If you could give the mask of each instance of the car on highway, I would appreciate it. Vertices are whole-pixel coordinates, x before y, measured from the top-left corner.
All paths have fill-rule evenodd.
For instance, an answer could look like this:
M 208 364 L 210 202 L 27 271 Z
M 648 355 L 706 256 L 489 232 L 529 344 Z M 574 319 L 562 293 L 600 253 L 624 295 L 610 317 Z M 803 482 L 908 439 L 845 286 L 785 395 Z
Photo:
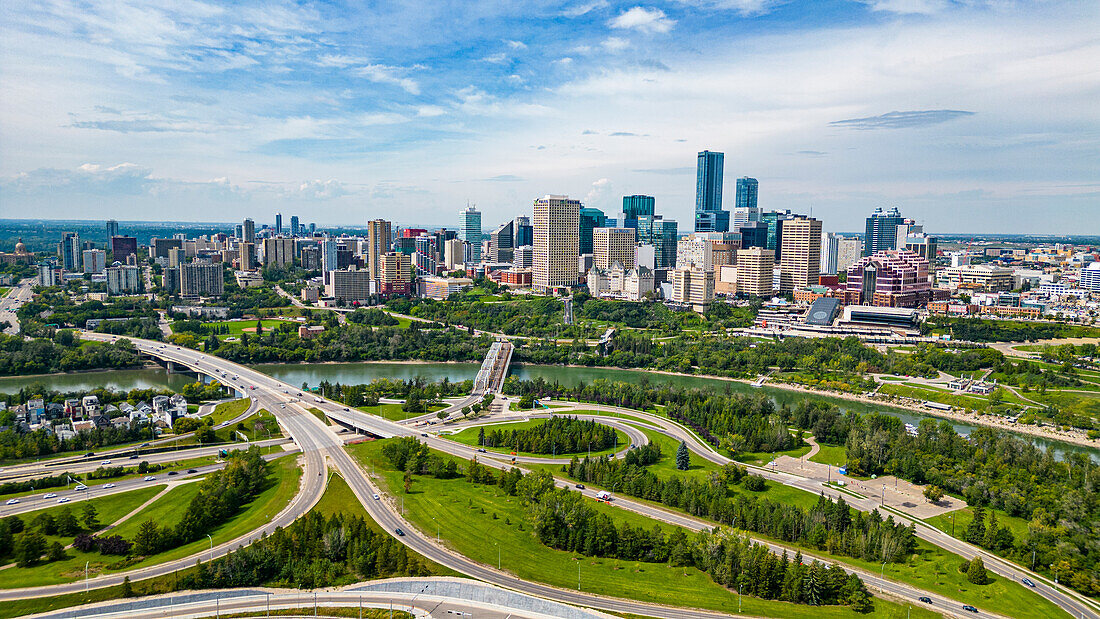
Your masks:
M 62 497 L 57 500 L 57 503 L 66 503 L 70 501 L 70 497 Z
M 197 470 L 195 469 L 189 469 L 185 472 L 188 474 L 192 474 L 197 472 Z
M 917 599 L 922 603 L 933 604 L 932 599 L 926 596 L 922 596 Z
M 145 476 L 143 480 L 148 482 L 149 481 L 153 481 L 157 478 L 154 476 Z
M 421 437 L 428 437 L 428 434 L 426 433 L 421 433 Z
M 579 483 L 574 486 L 578 489 L 582 490 L 586 489 L 586 486 L 583 484 L 579 484 Z
M 138 459 L 138 455 L 134 454 L 128 457 L 128 459 L 132 460 L 134 459 Z
M 480 453 L 486 453 L 486 450 L 483 448 L 479 448 L 476 450 Z
M 104 489 L 111 489 L 116 487 L 116 484 L 112 483 L 108 483 L 103 486 Z
M 1029 587 L 1034 588 L 1036 587 L 1035 583 L 1025 576 L 1021 581 L 1023 584 Z
M 169 476 L 173 476 L 178 475 L 178 472 L 176 471 L 170 471 L 166 474 Z
M 396 527 L 395 532 L 398 536 L 405 536 L 405 534 L 401 528 L 397 528 Z
M 8 505 L 13 505 L 17 504 L 21 501 L 17 498 L 13 498 L 8 500 L 5 504 Z
M 47 499 L 55 498 L 58 496 L 54 493 L 49 493 L 43 496 Z
M 973 613 L 978 613 L 978 609 L 976 607 L 969 605 L 965 605 L 961 608 L 966 611 Z
M 93 452 L 87 452 L 84 457 L 86 458 L 90 458 L 95 456 L 95 453 Z
M 106 466 L 111 464 L 111 460 L 105 460 L 101 462 L 101 465 Z
M 376 492 L 373 496 L 374 500 L 380 500 L 380 497 Z
M 87 490 L 87 486 L 83 484 L 79 484 L 73 489 L 76 491 L 82 491 Z

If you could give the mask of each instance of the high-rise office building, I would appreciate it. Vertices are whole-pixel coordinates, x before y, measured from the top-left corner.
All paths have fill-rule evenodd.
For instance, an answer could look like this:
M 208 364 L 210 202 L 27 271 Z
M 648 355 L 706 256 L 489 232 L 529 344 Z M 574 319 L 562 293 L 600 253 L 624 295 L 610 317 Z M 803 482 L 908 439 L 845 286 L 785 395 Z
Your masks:
M 290 236 L 294 237 L 299 236 L 300 232 L 300 221 L 298 216 L 295 215 L 290 217 Z
M 379 280 L 381 271 L 381 256 L 390 251 L 392 228 L 391 222 L 379 219 L 368 221 L 368 233 L 367 237 L 368 253 L 368 270 L 372 279 Z
M 82 260 L 83 272 L 96 274 L 105 272 L 106 266 L 106 251 L 98 249 L 91 249 L 82 251 Z
M 638 233 L 637 239 L 639 243 L 651 245 L 655 248 L 655 264 L 656 268 L 674 267 L 676 259 L 678 232 L 678 223 L 674 220 L 668 220 L 659 215 L 639 216 L 637 227 Z
M 519 247 L 533 245 L 533 227 L 529 218 L 524 216 L 518 216 L 513 221 L 513 247 L 517 248 Z
M 513 234 L 514 221 L 509 221 L 502 224 L 492 231 L 489 236 L 491 251 L 491 262 L 508 262 L 512 260 L 514 255 Z
M 113 219 L 106 222 L 106 236 L 108 243 L 112 237 L 119 236 L 119 226 L 118 221 Z
M 879 206 L 866 221 L 863 255 L 869 256 L 882 251 L 895 249 L 897 244 L 897 227 L 905 221 L 896 207 L 885 211 Z
M 336 239 L 326 238 L 321 241 L 321 270 L 324 272 L 335 271 L 338 267 L 338 249 Z
M 824 233 L 822 237 L 820 266 L 821 265 L 821 274 L 838 274 L 837 263 L 839 244 L 839 240 L 844 237 L 833 233 Z
M 241 270 L 250 270 L 254 268 L 257 262 L 256 257 L 256 247 L 254 243 L 248 242 L 242 242 L 237 244 L 238 252 L 238 265 Z
M 59 265 L 63 270 L 71 272 L 76 272 L 80 270 L 81 252 L 82 248 L 79 235 L 75 233 L 64 233 L 58 251 L 59 261 Z
M 563 195 L 549 195 L 533 200 L 533 286 L 536 292 L 549 293 L 558 288 L 572 288 L 578 283 L 579 223 L 580 201 L 571 199 Z
M 631 195 L 623 197 L 623 204 L 621 220 L 616 222 L 619 227 L 632 228 L 636 228 L 639 218 L 645 216 L 653 216 L 655 213 L 655 197 L 644 195 Z
M 380 274 L 377 292 L 384 295 L 391 295 L 408 294 L 411 287 L 411 260 L 409 255 L 393 252 L 389 252 L 380 257 Z
M 724 232 L 729 230 L 729 212 L 722 210 L 722 198 L 724 159 L 724 154 L 719 152 L 703 151 L 698 153 L 697 164 L 697 187 L 695 215 L 695 232 Z
M 714 298 L 715 275 L 713 270 L 706 270 L 695 268 L 676 268 L 671 271 L 670 276 L 673 290 L 672 301 L 683 305 L 690 305 L 700 311 L 704 310 Z
M 692 269 L 713 270 L 713 247 L 710 236 L 713 234 L 720 238 L 721 233 L 707 233 L 697 232 L 678 240 L 677 247 L 676 267 L 680 269 Z
M 180 265 L 179 269 L 180 291 L 183 296 L 218 296 L 224 294 L 224 271 L 221 264 L 198 262 L 193 262 Z
M 783 221 L 782 228 L 782 254 L 780 260 L 780 292 L 791 292 L 802 289 L 810 285 L 816 285 L 820 274 L 821 240 L 821 221 L 813 218 L 798 215 Z
M 619 227 L 614 228 L 601 227 L 593 230 L 593 243 L 594 267 L 607 270 L 617 263 L 627 271 L 635 266 L 635 229 Z
M 836 265 L 837 273 L 844 272 L 861 257 L 863 242 L 857 237 L 841 237 L 837 243 L 837 250 Z
M 244 220 L 243 225 L 243 232 L 242 241 L 250 243 L 255 243 L 255 222 L 249 218 Z
M 759 184 L 757 179 L 749 177 L 742 177 L 737 179 L 736 184 L 736 207 L 748 209 L 758 209 L 758 188 Z
M 737 255 L 737 291 L 742 294 L 754 296 L 771 296 L 773 289 L 774 251 L 760 247 L 742 248 Z
M 293 265 L 294 253 L 294 238 L 281 237 L 267 238 L 263 239 L 263 262 L 265 266 L 287 267 Z
M 163 258 L 167 259 L 169 250 L 173 248 L 183 248 L 183 241 L 175 238 L 169 239 L 158 238 L 153 239 L 152 250 L 152 257 L 157 258 Z
M 597 228 L 605 227 L 607 219 L 602 210 L 595 208 L 585 207 L 580 209 L 579 218 L 579 252 L 582 254 L 593 252 L 593 231 Z
M 858 291 L 861 305 L 916 308 L 925 305 L 932 297 L 928 260 L 911 252 L 903 250 L 890 250 L 863 257 L 847 269 L 846 290 L 853 292 Z
M 481 214 L 474 206 L 468 206 L 466 209 L 460 212 L 460 227 L 461 239 L 470 245 L 471 249 L 471 254 L 473 262 L 480 262 L 481 258 L 482 225 L 481 220 Z
M 136 254 L 137 250 L 137 241 L 136 237 L 128 236 L 114 236 L 109 239 L 112 260 L 121 262 L 125 261 L 127 256 Z
M 282 234 L 282 217 L 281 213 L 275 213 L 275 234 Z

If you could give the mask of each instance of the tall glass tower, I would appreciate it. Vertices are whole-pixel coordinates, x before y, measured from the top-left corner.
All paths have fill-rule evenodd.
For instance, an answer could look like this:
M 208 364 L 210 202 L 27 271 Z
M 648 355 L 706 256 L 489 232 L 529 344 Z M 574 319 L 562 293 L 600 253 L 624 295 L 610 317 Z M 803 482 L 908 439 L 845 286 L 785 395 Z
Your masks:
M 461 239 L 470 245 L 471 257 L 473 262 L 481 262 L 481 253 L 482 233 L 481 214 L 474 206 L 468 206 L 464 211 L 460 212 L 460 227 Z
M 863 256 L 871 256 L 877 252 L 895 249 L 897 240 L 897 227 L 905 221 L 896 207 L 885 211 L 879 206 L 866 221 Z
M 601 209 L 585 207 L 580 209 L 579 214 L 579 254 L 589 254 L 593 252 L 593 229 L 598 228 L 605 227 L 607 218 Z
M 724 153 L 703 150 L 698 153 L 697 168 L 697 185 L 695 230 L 707 232 L 715 231 L 726 232 L 729 228 L 729 211 L 722 211 L 722 198 L 724 159 Z
M 757 179 L 749 177 L 737 178 L 736 187 L 736 207 L 741 208 L 757 208 L 758 189 L 758 183 Z
M 617 222 L 620 227 L 631 228 L 637 228 L 639 218 L 643 216 L 653 216 L 655 212 L 655 197 L 644 195 L 632 195 L 623 197 L 622 221 Z

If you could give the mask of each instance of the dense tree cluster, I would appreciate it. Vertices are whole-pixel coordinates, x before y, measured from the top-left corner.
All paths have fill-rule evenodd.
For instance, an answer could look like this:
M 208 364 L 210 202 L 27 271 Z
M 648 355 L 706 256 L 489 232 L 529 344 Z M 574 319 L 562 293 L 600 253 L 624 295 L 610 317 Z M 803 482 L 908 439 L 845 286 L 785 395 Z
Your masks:
M 180 587 L 186 589 L 241 587 L 262 585 L 311 588 L 337 586 L 374 578 L 431 575 L 432 569 L 393 537 L 379 530 L 359 516 L 335 514 L 327 518 L 316 512 L 310 512 L 286 528 L 279 528 L 271 535 L 234 551 L 210 564 L 200 564 L 197 570 L 180 579 Z
M 360 324 L 374 326 L 397 326 L 400 322 L 388 313 L 376 308 L 359 308 L 345 315 L 347 321 L 354 324 Z
M 84 450 L 155 438 L 154 430 L 149 424 L 144 424 L 131 427 L 110 426 L 81 431 L 71 438 L 59 439 L 56 434 L 42 428 L 28 432 L 22 432 L 12 428 L 0 432 L 0 460 L 30 458 L 77 450 Z
M 585 327 L 565 324 L 563 318 L 564 306 L 561 300 L 550 297 L 535 297 L 483 302 L 478 294 L 457 294 L 444 301 L 422 298 L 405 298 L 393 299 L 387 303 L 388 308 L 395 312 L 446 324 L 459 325 L 477 330 L 528 336 L 554 335 L 560 337 L 584 337 L 596 334 Z
M 1051 322 L 996 320 L 989 320 L 977 318 L 961 318 L 933 316 L 926 321 L 922 327 L 925 331 L 946 330 L 956 340 L 976 342 L 1029 341 L 1075 337 L 1100 337 L 1100 329 L 1093 327 Z
M 891 515 L 884 520 L 877 511 L 852 513 L 842 498 L 835 501 L 821 495 L 814 507 L 808 510 L 741 493 L 730 494 L 729 486 L 740 483 L 747 489 L 764 490 L 758 484 L 763 480 L 757 476 L 747 475 L 740 466 L 728 465 L 705 481 L 673 477 L 664 481 L 643 467 L 630 464 L 628 459 L 618 460 L 606 457 L 590 458 L 572 460 L 567 470 L 570 477 L 632 496 L 661 503 L 713 521 L 734 524 L 741 529 L 764 534 L 774 538 L 869 561 L 886 562 L 903 561 L 915 549 L 916 541 L 913 529 L 894 522 Z
M 94 318 L 101 319 L 113 319 L 124 318 L 132 320 L 112 323 L 118 325 L 125 325 L 136 320 L 138 322 L 152 322 L 154 329 L 159 316 L 156 306 L 143 298 L 116 298 L 109 304 L 98 301 L 89 301 L 78 304 L 74 303 L 70 297 L 64 294 L 47 292 L 39 295 L 33 300 L 25 304 L 19 309 L 17 314 L 25 333 L 36 336 L 48 334 L 49 330 L 46 325 L 53 324 L 63 327 L 85 328 L 87 320 Z
M 599 451 L 617 446 L 617 435 L 614 429 L 591 420 L 581 420 L 575 417 L 565 416 L 555 416 L 543 422 L 528 428 L 504 430 L 490 428 L 487 433 L 483 427 L 479 432 L 478 444 L 485 447 L 502 448 L 530 453 L 547 454 L 555 453 L 568 454 L 594 450 Z
M 25 339 L 20 336 L 0 335 L 0 375 L 18 375 L 37 374 L 106 368 L 122 368 L 140 366 L 140 361 L 132 343 L 124 339 L 113 343 L 99 342 L 81 342 L 69 331 L 60 331 L 55 334 L 53 339 Z
M 318 392 L 327 398 L 339 401 L 352 407 L 376 406 L 381 398 L 417 399 L 427 402 L 436 401 L 445 397 L 469 394 L 473 388 L 473 380 L 453 382 L 446 378 L 438 382 L 429 382 L 421 376 L 408 380 L 375 379 L 370 384 L 344 385 L 323 380 L 318 387 Z

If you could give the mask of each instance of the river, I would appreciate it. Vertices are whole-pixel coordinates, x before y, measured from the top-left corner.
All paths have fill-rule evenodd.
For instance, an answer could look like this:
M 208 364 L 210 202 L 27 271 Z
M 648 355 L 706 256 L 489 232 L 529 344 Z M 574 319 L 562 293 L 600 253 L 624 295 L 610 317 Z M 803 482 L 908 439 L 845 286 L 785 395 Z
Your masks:
M 543 379 L 571 386 L 600 379 L 629 382 L 642 380 L 685 387 L 713 387 L 722 392 L 741 393 L 765 393 L 779 405 L 793 405 L 805 397 L 829 402 L 843 409 L 861 413 L 878 412 L 892 415 L 917 426 L 923 418 L 943 419 L 904 409 L 770 387 L 755 388 L 745 383 L 702 377 L 671 375 L 625 369 L 528 365 L 514 364 L 509 375 L 522 379 Z M 315 386 L 323 380 L 333 383 L 358 384 L 381 378 L 404 380 L 420 377 L 432 382 L 448 379 L 453 382 L 473 379 L 481 365 L 474 363 L 382 363 L 271 364 L 254 366 L 258 370 L 290 384 Z M 136 369 L 0 378 L 0 393 L 12 393 L 29 384 L 42 383 L 46 388 L 64 392 L 81 391 L 99 387 L 127 390 L 138 388 L 167 388 L 178 390 L 191 379 L 185 375 L 171 374 L 160 368 Z M 1092 448 L 1020 434 L 1042 449 L 1052 445 L 1060 458 L 1065 451 L 1087 453 L 1100 464 L 1100 449 Z M 948 420 L 960 435 L 967 435 L 977 426 Z

